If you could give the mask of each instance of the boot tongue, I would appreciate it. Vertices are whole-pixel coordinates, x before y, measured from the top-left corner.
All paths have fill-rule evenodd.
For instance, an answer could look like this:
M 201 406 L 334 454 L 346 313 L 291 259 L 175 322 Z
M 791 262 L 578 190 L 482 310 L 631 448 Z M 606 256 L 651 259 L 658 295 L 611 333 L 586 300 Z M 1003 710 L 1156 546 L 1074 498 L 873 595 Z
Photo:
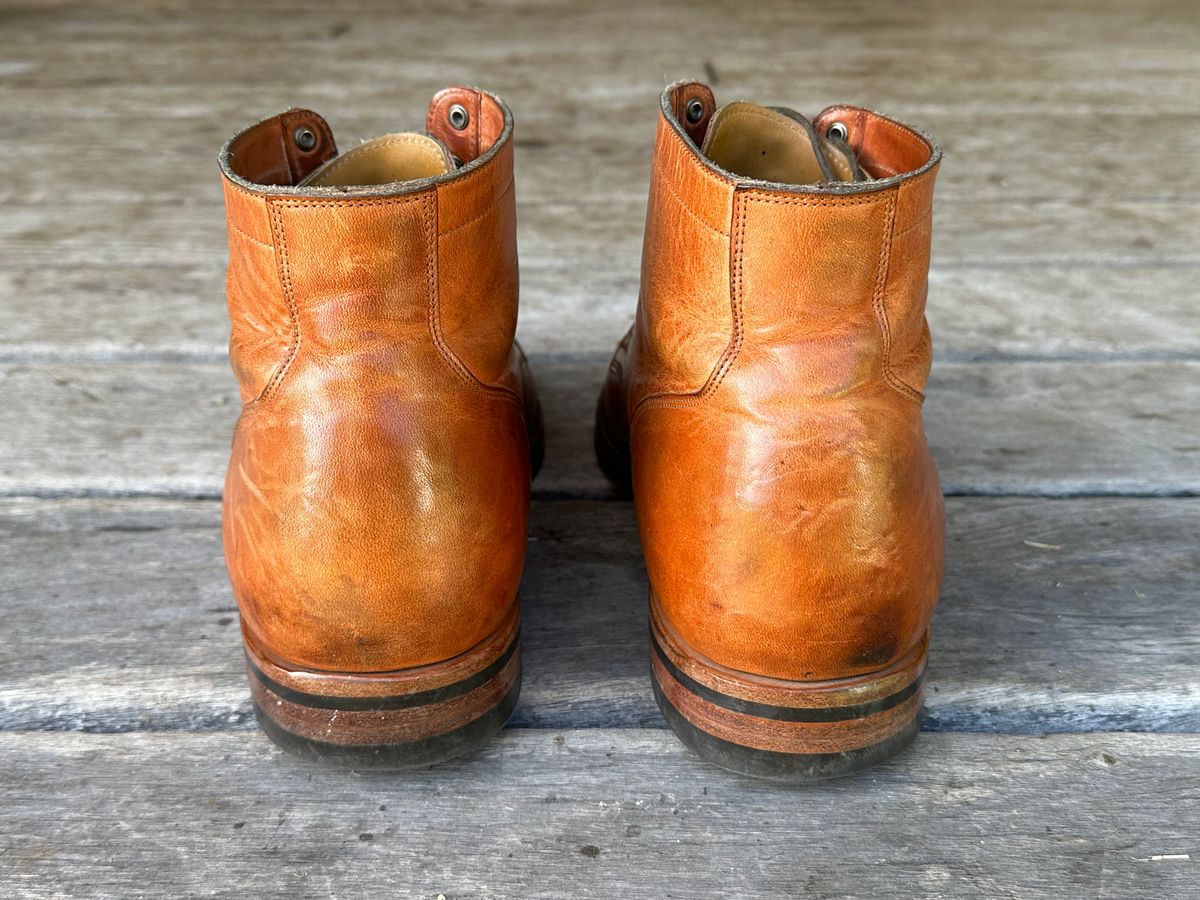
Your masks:
M 401 133 L 380 137 L 366 142 L 332 159 L 301 182 L 302 186 L 338 186 L 346 188 L 380 185 L 426 178 L 448 173 L 455 168 L 455 162 L 448 150 L 441 142 L 425 134 Z
M 714 114 L 700 151 L 717 165 L 736 175 L 763 181 L 798 185 L 869 180 L 859 167 L 852 150 L 844 143 L 820 135 L 806 118 L 792 110 L 780 107 L 765 107 L 745 102 L 733 102 L 723 106 Z

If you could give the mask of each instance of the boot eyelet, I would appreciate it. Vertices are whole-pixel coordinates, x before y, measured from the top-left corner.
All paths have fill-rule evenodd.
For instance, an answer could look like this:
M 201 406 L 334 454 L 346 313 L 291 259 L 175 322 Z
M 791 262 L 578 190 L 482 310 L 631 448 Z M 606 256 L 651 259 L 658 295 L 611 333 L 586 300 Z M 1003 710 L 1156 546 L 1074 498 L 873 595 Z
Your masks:
M 834 121 L 828 128 L 826 132 L 827 137 L 834 140 L 845 142 L 848 137 L 848 129 L 846 125 L 839 121 Z
M 296 145 L 301 151 L 310 152 L 316 147 L 317 139 L 315 132 L 310 128 L 306 126 L 300 126 L 295 129 L 293 137 Z
M 448 120 L 451 127 L 458 131 L 466 129 L 470 120 L 468 110 L 461 104 L 456 103 L 449 107 L 447 115 Z
M 685 113 L 687 120 L 689 124 L 696 124 L 703 118 L 705 111 L 704 103 L 698 98 L 693 98 L 687 103 Z

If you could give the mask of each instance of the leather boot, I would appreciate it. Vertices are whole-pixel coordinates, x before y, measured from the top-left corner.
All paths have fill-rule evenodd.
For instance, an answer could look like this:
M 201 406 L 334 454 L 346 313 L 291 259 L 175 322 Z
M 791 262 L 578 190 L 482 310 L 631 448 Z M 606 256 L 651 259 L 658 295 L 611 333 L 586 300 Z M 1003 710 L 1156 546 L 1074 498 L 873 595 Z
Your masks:
M 423 133 L 392 134 L 338 154 L 328 124 L 314 112 L 295 108 L 234 136 L 220 153 L 229 235 L 228 304 L 232 322 L 230 354 L 243 402 L 225 483 L 223 527 L 227 564 L 240 611 L 250 685 L 260 724 L 284 748 L 366 766 L 421 765 L 466 751 L 500 728 L 516 703 L 520 680 L 517 590 L 524 560 L 531 474 L 541 456 L 540 414 L 526 362 L 514 340 L 518 285 L 513 182 L 512 116 L 496 96 L 456 86 L 434 96 Z
M 941 153 L 935 143 L 908 127 L 862 108 L 832 106 L 810 122 L 790 110 L 737 102 L 718 109 L 706 85 L 680 82 L 661 96 L 635 324 L 618 346 L 598 407 L 596 443 L 601 465 L 614 481 L 631 486 L 649 575 L 653 686 L 660 708 L 677 735 L 708 760 L 740 772 L 795 781 L 829 777 L 862 768 L 900 750 L 917 732 L 929 628 L 942 574 L 944 517 L 938 477 L 922 431 L 921 405 L 930 362 L 930 340 L 924 316 L 934 180 Z

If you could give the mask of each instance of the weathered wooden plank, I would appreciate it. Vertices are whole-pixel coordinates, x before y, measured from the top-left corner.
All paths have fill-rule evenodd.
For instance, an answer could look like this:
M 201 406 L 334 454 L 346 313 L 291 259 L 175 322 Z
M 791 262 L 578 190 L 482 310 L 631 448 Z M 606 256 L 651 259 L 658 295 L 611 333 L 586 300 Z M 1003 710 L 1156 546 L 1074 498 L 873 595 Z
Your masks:
M 693 2 L 617 10 L 595 2 L 550 14 L 540 1 L 506 4 L 503 50 L 480 51 L 495 42 L 496 20 L 452 5 L 413 16 L 368 3 L 362 11 L 316 5 L 284 17 L 276 7 L 179 9 L 173 4 L 7 10 L 0 38 L 0 102 L 13 111 L 1 136 L 0 302 L 8 315 L 0 353 L 52 356 L 60 344 L 74 354 L 218 353 L 226 330 L 221 308 L 222 223 L 213 156 L 228 132 L 252 116 L 299 102 L 325 109 L 343 134 L 368 135 L 416 122 L 423 100 L 449 76 L 478 81 L 501 90 L 519 111 L 519 188 L 524 296 L 523 336 L 535 352 L 603 351 L 621 331 L 634 296 L 655 96 L 666 72 L 715 72 L 722 92 L 788 102 L 810 110 L 845 95 L 914 118 L 943 137 L 949 152 L 939 196 L 933 307 L 942 348 L 951 354 L 1196 353 L 1195 270 L 1200 198 L 1188 180 L 1162 178 L 1196 152 L 1200 67 L 1190 39 L 1193 10 L 1182 2 L 973 9 L 969 16 L 929 1 L 901 15 L 851 5 L 819 11 L 770 2 L 739 14 L 762 31 L 731 33 Z M 823 34 L 793 66 L 796 31 Z M 421 56 L 392 52 L 400 44 L 424 48 Z M 295 59 L 304 59 L 304 84 L 295 82 Z M 1109 48 L 1096 54 L 1080 34 Z
M 1167 265 L 1200 268 L 1200 254 L 1193 242 L 1200 224 L 1200 201 L 1173 203 L 1098 199 L 1085 206 L 1051 200 L 1034 206 L 1021 202 L 993 201 L 985 204 L 967 198 L 939 197 L 932 245 L 934 257 L 942 267 L 1093 267 Z M 203 174 L 207 203 L 191 205 L 182 215 L 179 197 L 165 194 L 134 204 L 40 198 L 34 203 L 8 203 L 0 227 L 0 263 L 67 268 L 101 261 L 128 266 L 155 266 L 167 261 L 178 267 L 219 269 L 225 258 L 224 217 L 210 165 Z M 526 232 L 534 231 L 526 254 L 536 251 L 542 267 L 555 266 L 565 274 L 603 263 L 635 276 L 645 211 L 649 170 L 644 153 L 636 166 L 638 177 L 622 177 L 588 192 L 559 175 L 550 198 L 525 197 L 517 213 Z
M 0 735 L 0 758 L 9 777 L 0 782 L 0 883 L 6 893 L 30 897 L 253 896 L 257 897 L 368 896 L 572 898 L 653 897 L 717 898 L 834 897 L 1196 898 L 1198 892 L 1200 740 L 1197 736 L 1088 735 L 1045 738 L 926 734 L 902 757 L 858 777 L 791 790 L 740 778 L 698 763 L 669 733 L 642 730 L 526 731 L 509 731 L 474 757 L 410 775 L 357 777 L 288 759 L 255 734 Z
M 1080 362 L 994 363 L 947 363 L 936 366 L 925 409 L 928 431 L 947 494 L 1186 494 L 1200 491 L 1200 447 L 1195 438 L 1194 412 L 1200 405 L 1200 362 L 1129 361 L 1099 366 Z M 214 497 L 220 494 L 231 431 L 238 407 L 233 379 L 224 363 L 125 362 L 106 364 L 12 363 L 0 365 L 0 386 L 7 401 L 0 408 L 0 494 L 167 494 Z M 591 446 L 594 401 L 607 365 L 607 355 L 534 358 L 532 363 L 545 405 L 548 434 L 547 465 L 533 487 L 538 496 L 606 497 L 611 490 L 596 466 Z
M 901 95 L 886 112 L 908 119 L 938 138 L 946 153 L 938 191 L 949 203 L 1070 203 L 1085 209 L 1098 199 L 1183 204 L 1200 199 L 1200 190 L 1189 181 L 1165 184 L 1160 171 L 1200 152 L 1200 138 L 1192 126 L 1194 111 L 1055 109 L 1052 128 L 1034 112 L 917 106 Z M 174 107 L 163 97 L 163 110 L 132 109 L 104 93 L 96 96 L 99 111 L 82 117 L 52 98 L 48 106 L 37 102 L 40 83 L 20 88 L 27 105 L 0 137 L 0 150 L 12 175 L 0 194 L 16 202 L 54 198 L 67 179 L 75 202 L 127 205 L 173 197 L 188 204 L 214 202 L 215 150 L 237 129 L 298 101 L 297 96 L 265 97 L 250 107 L 234 101 L 234 86 L 219 82 L 211 95 L 213 107 L 201 115 Z M 555 85 L 526 77 L 502 93 L 515 109 L 520 174 L 525 178 L 517 199 L 537 204 L 568 200 L 577 195 L 586 203 L 599 193 L 624 195 L 645 184 L 660 78 L 619 75 L 601 85 L 586 85 L 569 78 Z M 312 101 L 329 117 L 342 144 L 400 129 L 423 129 L 424 85 L 401 84 L 387 97 L 370 92 L 360 97 L 358 84 L 344 85 L 344 97 Z M 718 85 L 721 100 L 742 98 L 799 106 L 812 115 L 833 100 L 846 101 L 845 89 L 859 90 L 859 81 L 823 84 L 822 94 L 800 97 L 788 72 L 748 72 L 750 80 Z M 171 165 L 146 167 L 145 143 L 166 136 L 173 140 L 161 149 Z M 585 119 L 563 109 L 563 103 L 587 104 L 591 113 Z M 1063 160 L 1072 160 L 1070 178 L 1063 178 Z M 49 42 L 38 50 L 55 51 Z
M 929 316 L 939 361 L 1030 359 L 1200 358 L 1200 304 L 1195 300 L 1196 268 L 1164 266 L 961 269 L 935 267 L 930 275 Z M 167 265 L 145 267 L 82 265 L 68 269 L 15 265 L 0 273 L 0 306 L 4 307 L 5 326 L 0 338 L 0 360 L 94 361 L 146 359 L 208 361 L 223 359 L 228 337 L 221 258 L 215 255 L 210 265 L 183 270 Z M 522 228 L 523 275 L 519 337 L 529 353 L 609 353 L 632 320 L 637 291 L 636 236 L 614 237 L 627 264 L 603 266 L 594 257 L 571 265 L 538 250 L 538 238 Z
M 724 82 L 755 77 L 779 84 L 781 67 L 801 97 L 847 81 L 883 98 L 904 97 L 943 109 L 963 105 L 982 111 L 1077 109 L 1172 112 L 1193 107 L 1196 72 L 1191 35 L 1195 12 L 1185 0 L 1143 3 L 1134 8 L 1112 2 L 1044 5 L 1024 1 L 1001 8 L 973 3 L 969 12 L 927 0 L 900 11 L 885 11 L 863 0 L 816 9 L 768 1 L 740 11 L 735 29 L 720 4 L 679 2 L 616 8 L 597 1 L 562 7 L 546 2 L 505 3 L 490 12 L 464 2 L 442 4 L 418 16 L 377 3 L 347 5 L 215 4 L 185 9 L 169 2 L 107 4 L 104 9 L 33 7 L 5 11 L 8 90 L 40 88 L 46 110 L 83 88 L 110 96 L 106 104 L 77 107 L 81 116 L 102 116 L 115 107 L 159 114 L 162 105 L 188 112 L 210 104 L 193 86 L 223 86 L 245 98 L 304 93 L 342 97 L 353 87 L 382 102 L 394 97 L 398 85 L 455 72 L 515 85 L 541 77 L 562 83 L 555 107 L 584 121 L 593 108 L 571 103 L 567 91 L 593 95 L 618 90 L 634 77 L 662 80 L 664 72 L 708 69 Z M 393 53 L 397 45 L 421 48 L 422 53 Z M 808 35 L 801 60 L 795 52 L 802 35 Z
M 1027 260 L 1019 265 L 944 265 L 936 258 L 930 276 L 929 314 L 938 358 L 1053 357 L 1119 358 L 1128 355 L 1200 358 L 1200 304 L 1196 304 L 1197 267 L 1150 261 L 1095 260 L 1082 265 Z M 229 333 L 224 303 L 224 250 L 219 207 L 209 204 L 204 237 L 196 240 L 208 250 L 185 263 L 144 242 L 136 252 L 144 257 L 134 266 L 123 245 L 111 244 L 103 255 L 86 235 L 78 240 L 79 254 L 68 266 L 11 249 L 0 270 L 0 305 L 6 317 L 0 339 L 0 359 L 95 359 L 161 357 L 213 359 L 224 353 Z M 573 226 L 568 208 L 533 221 L 521 220 L 522 292 L 519 334 L 528 351 L 538 353 L 609 352 L 632 319 L 637 294 L 642 210 L 631 207 L 617 219 L 597 209 L 592 225 Z M 27 213 L 29 247 L 45 223 L 40 214 Z M 117 218 L 138 213 L 120 206 Z M 949 217 L 938 212 L 938 227 Z
M 944 594 L 934 624 L 926 715 L 929 729 L 1014 732 L 1118 730 L 1200 731 L 1200 625 L 1195 616 L 1195 573 L 1200 570 L 1200 500 L 1050 500 L 963 498 L 949 501 L 949 549 Z M 248 695 L 244 682 L 237 617 L 224 572 L 216 503 L 151 500 L 3 501 L 0 505 L 0 603 L 5 609 L 6 653 L 0 656 L 0 729 L 60 729 L 110 731 L 252 727 Z M 646 633 L 646 581 L 632 509 L 628 503 L 535 502 L 522 598 L 525 684 L 515 723 L 535 727 L 663 726 L 650 694 Z

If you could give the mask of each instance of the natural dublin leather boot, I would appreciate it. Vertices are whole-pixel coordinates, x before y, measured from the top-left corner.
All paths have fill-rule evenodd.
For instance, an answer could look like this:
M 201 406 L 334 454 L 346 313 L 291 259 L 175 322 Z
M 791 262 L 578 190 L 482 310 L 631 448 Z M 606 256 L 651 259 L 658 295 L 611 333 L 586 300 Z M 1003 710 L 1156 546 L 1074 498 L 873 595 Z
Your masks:
M 319 115 L 299 108 L 257 124 L 233 138 L 220 153 L 230 246 L 227 299 L 232 320 L 231 357 L 244 405 L 234 438 L 223 502 L 224 551 L 239 606 L 254 704 L 263 729 L 283 747 L 362 765 L 414 766 L 461 753 L 501 727 L 516 702 L 520 678 L 517 589 L 524 559 L 531 471 L 540 459 L 540 417 L 526 362 L 514 342 L 518 281 L 514 223 L 512 117 L 497 97 L 456 86 L 433 97 L 424 133 L 389 134 L 338 155 L 330 129 Z
M 663 93 L 653 165 L 636 322 L 618 347 L 598 408 L 596 442 L 602 467 L 618 483 L 630 480 L 649 574 L 653 682 L 659 705 L 674 730 L 701 755 L 731 770 L 803 781 L 851 772 L 888 756 L 910 741 L 918 728 L 928 631 L 943 568 L 943 508 L 938 478 L 923 434 L 920 403 L 931 359 L 924 314 L 933 187 L 940 151 L 920 133 L 865 109 L 833 106 L 811 122 L 789 110 L 736 102 L 717 109 L 710 89 L 698 83 L 680 83 Z

